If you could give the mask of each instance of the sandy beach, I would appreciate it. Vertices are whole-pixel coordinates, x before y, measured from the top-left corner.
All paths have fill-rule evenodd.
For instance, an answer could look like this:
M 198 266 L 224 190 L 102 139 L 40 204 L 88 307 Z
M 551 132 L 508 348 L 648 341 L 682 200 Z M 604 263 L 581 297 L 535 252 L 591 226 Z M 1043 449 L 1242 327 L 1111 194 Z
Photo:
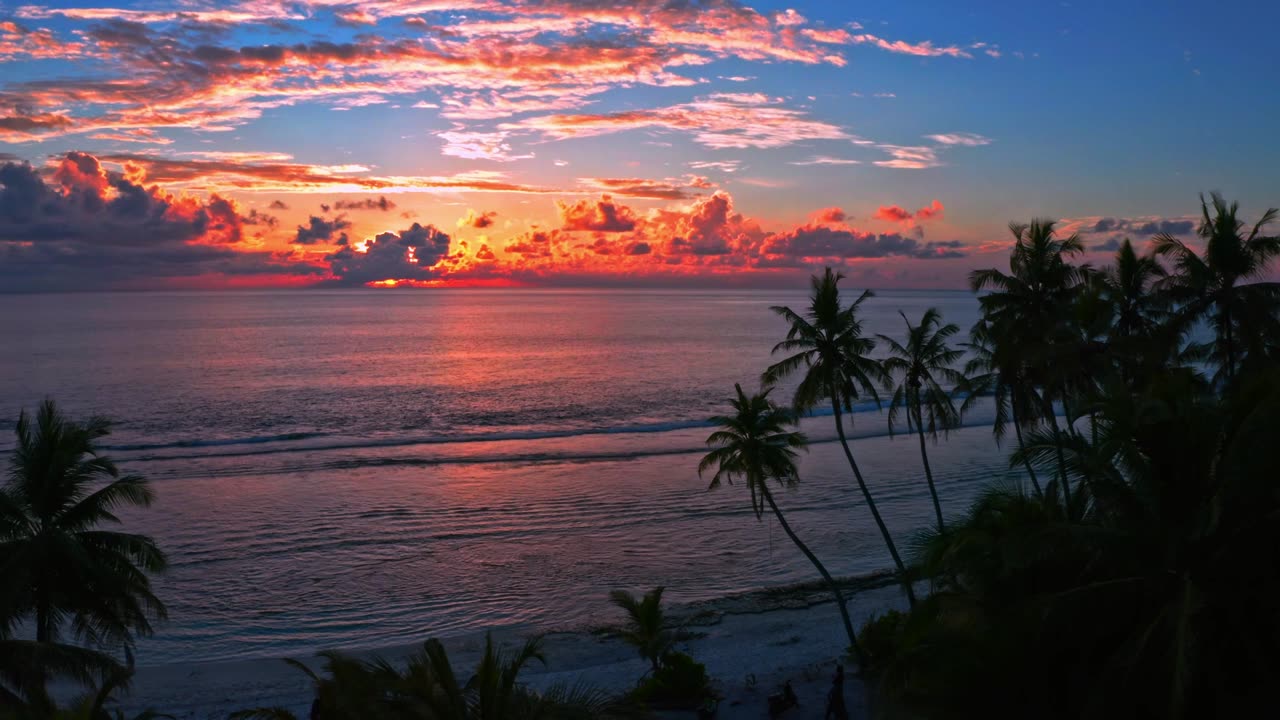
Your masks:
M 801 704 L 785 714 L 788 718 L 821 718 L 835 662 L 841 658 L 847 644 L 830 594 L 815 585 L 757 591 L 707 602 L 670 607 L 669 614 L 685 635 L 678 648 L 705 664 L 722 699 L 718 718 L 767 718 L 767 696 L 778 691 L 784 682 L 790 679 Z M 163 666 L 139 667 L 131 694 L 122 704 L 126 712 L 152 708 L 185 720 L 223 719 L 234 710 L 266 706 L 283 706 L 304 717 L 312 696 L 308 678 L 276 658 L 216 663 L 177 663 Z M 615 695 L 629 690 L 648 666 L 608 628 L 581 628 L 544 634 L 545 667 L 534 662 L 521 676 L 522 681 L 538 690 L 558 683 L 585 683 Z M 881 575 L 849 581 L 850 613 L 856 626 L 880 612 L 905 605 L 900 590 Z M 445 639 L 452 661 L 459 671 L 473 667 L 483 650 L 483 634 Z M 852 675 L 846 682 L 846 702 L 853 717 L 863 717 L 862 687 Z M 364 657 L 402 658 L 420 647 L 418 643 L 352 654 Z M 530 633 L 511 628 L 493 632 L 496 640 L 506 647 L 521 642 Z M 318 667 L 316 659 L 298 658 Z

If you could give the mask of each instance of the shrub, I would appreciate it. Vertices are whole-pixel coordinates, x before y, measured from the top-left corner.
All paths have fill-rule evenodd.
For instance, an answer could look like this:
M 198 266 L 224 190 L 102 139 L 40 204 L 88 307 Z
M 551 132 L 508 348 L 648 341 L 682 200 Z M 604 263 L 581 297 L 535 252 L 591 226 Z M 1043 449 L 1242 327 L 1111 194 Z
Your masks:
M 884 614 L 874 617 L 863 626 L 859 632 L 858 641 L 865 657 L 863 672 L 871 674 L 879 673 L 893 660 L 900 648 L 904 630 L 907 620 L 907 615 L 897 610 L 890 610 Z
M 653 705 L 665 707 L 694 709 L 699 706 L 711 693 L 709 676 L 704 665 L 695 661 L 690 655 L 677 652 L 668 652 L 662 658 L 659 669 L 654 673 L 640 682 L 633 694 L 634 699 Z

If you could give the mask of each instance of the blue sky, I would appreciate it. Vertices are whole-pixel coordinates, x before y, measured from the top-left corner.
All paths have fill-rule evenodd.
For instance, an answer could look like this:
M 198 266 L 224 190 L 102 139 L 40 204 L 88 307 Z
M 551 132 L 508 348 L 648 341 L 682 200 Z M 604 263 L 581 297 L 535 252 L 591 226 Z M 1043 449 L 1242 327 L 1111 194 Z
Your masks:
M 1270 135 L 1280 104 L 1273 49 L 1280 3 L 1013 3 L 520 0 L 239 2 L 0 4 L 0 154 L 31 172 L 0 188 L 0 208 L 16 203 L 20 186 L 60 198 L 60 224 L 0 214 L 0 276 L 40 274 L 34 287 L 84 284 L 88 265 L 119 268 L 93 282 L 122 287 L 376 282 L 539 284 L 564 276 L 633 282 L 697 278 L 713 283 L 771 283 L 823 264 L 841 264 L 880 284 L 961 287 L 966 269 L 997 263 L 1007 222 L 1045 215 L 1099 243 L 1111 236 L 1090 232 L 1100 218 L 1186 221 L 1196 214 L 1198 192 L 1220 189 L 1253 216 L 1277 203 L 1280 147 Z M 115 234 L 166 238 L 147 258 L 106 256 Z M 147 218 L 93 215 L 137 187 L 152 200 Z M 92 188 L 101 203 L 73 204 L 82 188 Z M 91 227 L 109 242 L 88 243 Z M 390 201 L 355 207 L 364 196 Z

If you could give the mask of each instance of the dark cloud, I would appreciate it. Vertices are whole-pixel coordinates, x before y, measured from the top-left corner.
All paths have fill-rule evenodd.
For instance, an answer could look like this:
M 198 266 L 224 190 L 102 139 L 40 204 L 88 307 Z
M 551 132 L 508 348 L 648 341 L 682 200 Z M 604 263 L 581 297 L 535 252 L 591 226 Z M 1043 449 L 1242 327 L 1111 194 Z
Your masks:
M 279 221 L 277 217 L 264 213 L 256 209 L 252 209 L 247 215 L 243 215 L 241 219 L 244 225 L 261 225 L 270 228 L 278 227 Z
M 13 131 L 23 133 L 32 133 L 47 130 L 63 128 L 72 124 L 72 120 L 64 115 L 53 113 L 43 114 L 17 114 L 9 116 L 0 116 L 0 130 Z
M 281 210 L 285 210 L 289 209 L 289 206 L 281 200 L 274 200 L 269 206 L 270 209 Z
M 0 287 L 11 291 L 109 288 L 153 284 L 160 280 L 208 274 L 314 273 L 316 268 L 303 264 L 288 265 L 269 253 L 244 251 L 233 248 L 244 239 L 244 225 L 267 222 L 262 214 L 241 215 L 233 201 L 213 194 L 205 199 L 169 195 L 154 187 L 148 188 L 102 167 L 95 156 L 74 151 L 65 155 L 50 175 L 43 175 L 26 163 L 0 164 Z
M 358 286 L 385 280 L 411 281 L 433 279 L 438 273 L 431 268 L 449 253 L 450 236 L 430 225 L 425 226 L 415 223 L 410 228 L 397 232 L 386 232 L 366 241 L 366 252 L 361 252 L 349 245 L 326 257 L 333 279 L 330 284 L 346 286 Z
M 497 211 L 486 211 L 478 213 L 473 209 L 469 209 L 467 215 L 459 220 L 457 224 L 459 228 L 464 227 L 470 227 L 478 229 L 484 229 L 493 226 L 497 215 Z
M 309 216 L 309 225 L 297 227 L 294 243 L 298 244 L 309 245 L 320 243 L 328 243 L 342 245 L 348 244 L 349 240 L 347 234 L 343 231 L 351 228 L 352 224 L 342 216 L 329 220 L 316 216 Z
M 626 254 L 635 256 L 640 255 L 646 255 L 651 253 L 651 246 L 645 242 L 637 242 L 627 246 Z
M 1099 219 L 1089 228 L 1082 231 L 1088 233 L 1126 233 L 1139 236 L 1148 236 L 1163 233 L 1173 235 L 1187 235 L 1193 232 L 1195 228 L 1195 222 L 1189 219 L 1149 218 L 1126 218 L 1104 217 Z
M 1178 221 L 1168 220 L 1145 222 L 1134 231 L 1140 235 L 1151 235 L 1163 233 L 1173 235 L 1183 235 L 1190 234 L 1194 228 L 1194 223 L 1189 220 L 1182 220 Z
M 550 232 L 534 230 L 518 236 L 514 242 L 507 244 L 504 248 L 505 253 L 522 255 L 528 257 L 549 257 L 551 253 L 551 247 L 558 234 L 556 231 Z
M 881 258 L 896 256 L 926 259 L 963 257 L 962 244 L 957 241 L 923 243 L 898 233 L 877 234 L 855 230 L 839 229 L 822 226 L 807 225 L 785 233 L 776 234 L 766 238 L 762 251 L 764 264 L 770 265 L 789 258 Z
M 397 207 L 395 203 L 389 200 L 384 196 L 380 196 L 376 200 L 371 198 L 350 201 L 344 200 L 338 200 L 333 207 L 338 210 L 372 210 L 389 211 Z

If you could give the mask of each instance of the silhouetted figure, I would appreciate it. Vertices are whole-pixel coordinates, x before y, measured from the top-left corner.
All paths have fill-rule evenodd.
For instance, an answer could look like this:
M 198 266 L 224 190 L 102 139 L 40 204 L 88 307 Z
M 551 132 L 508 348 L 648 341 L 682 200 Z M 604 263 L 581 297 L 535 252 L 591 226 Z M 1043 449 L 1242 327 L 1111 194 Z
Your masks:
M 318 698 L 314 699 L 310 709 L 309 720 L 320 720 L 320 702 Z
M 844 675 L 842 664 L 837 663 L 832 687 L 829 692 L 826 712 L 823 720 L 828 720 L 833 717 L 837 720 L 847 720 L 848 716 L 847 709 L 845 705 L 843 685 Z
M 784 683 L 784 687 L 782 692 L 774 695 L 770 695 L 767 699 L 769 707 L 769 714 L 771 718 L 776 718 L 789 709 L 798 705 L 798 698 L 793 689 L 789 680 Z

